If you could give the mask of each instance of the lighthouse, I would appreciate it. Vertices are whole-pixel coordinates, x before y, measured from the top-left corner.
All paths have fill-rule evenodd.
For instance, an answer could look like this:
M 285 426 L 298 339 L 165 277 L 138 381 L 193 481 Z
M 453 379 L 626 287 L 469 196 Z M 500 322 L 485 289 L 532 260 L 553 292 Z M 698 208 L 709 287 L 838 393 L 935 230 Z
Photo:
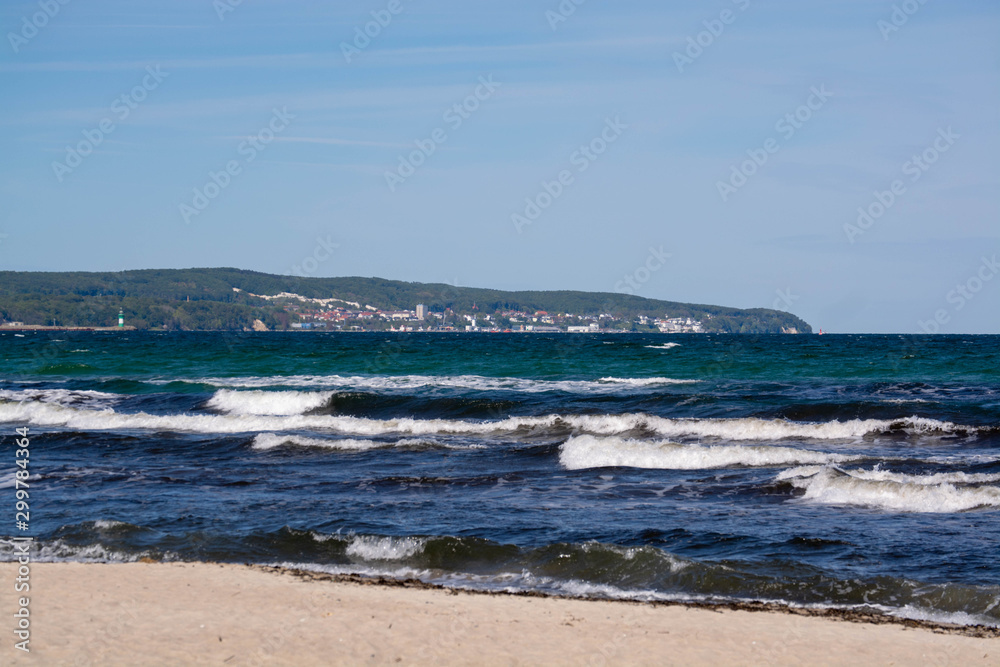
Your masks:
M 123 329 L 124 325 L 124 318 L 123 311 L 121 308 L 118 315 L 118 327 Z

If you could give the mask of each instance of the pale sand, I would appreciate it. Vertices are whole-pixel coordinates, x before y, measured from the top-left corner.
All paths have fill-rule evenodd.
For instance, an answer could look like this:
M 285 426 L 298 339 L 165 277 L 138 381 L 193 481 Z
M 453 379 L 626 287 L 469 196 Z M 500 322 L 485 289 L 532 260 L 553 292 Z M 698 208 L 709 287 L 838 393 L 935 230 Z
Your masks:
M 31 564 L 31 654 L 13 649 L 14 563 L 0 563 L 0 665 L 151 665 L 500 664 L 685 664 L 737 665 L 760 664 L 1000 665 L 1000 639 L 963 636 L 890 624 L 876 625 L 792 614 L 518 596 L 476 594 L 319 580 L 247 566 L 208 564 Z

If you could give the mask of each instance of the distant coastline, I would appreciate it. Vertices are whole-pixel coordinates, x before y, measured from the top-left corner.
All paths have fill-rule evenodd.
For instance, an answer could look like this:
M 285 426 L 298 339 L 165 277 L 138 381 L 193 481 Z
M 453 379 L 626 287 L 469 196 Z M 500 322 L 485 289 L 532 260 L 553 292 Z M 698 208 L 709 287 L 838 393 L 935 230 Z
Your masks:
M 568 333 L 813 333 L 809 324 L 790 313 L 766 308 L 741 309 L 722 306 L 665 301 L 621 293 L 569 291 L 509 291 L 358 277 L 320 278 L 275 275 L 229 268 L 143 270 L 112 273 L 68 272 L 0 272 L 0 328 L 43 330 L 114 330 L 259 331 L 292 330 L 408 332 L 437 331 Z
M 0 330 L 7 331 L 136 331 L 134 326 L 117 327 L 117 326 L 98 327 L 58 326 L 34 325 L 16 324 L 6 323 L 0 326 Z
M 373 333 L 437 334 L 442 333 L 519 334 L 533 334 L 538 335 L 549 334 L 582 335 L 610 334 L 615 335 L 633 334 L 638 332 L 615 329 L 597 329 L 589 331 L 568 331 L 564 329 L 523 330 L 519 329 L 490 329 L 482 328 L 471 330 L 449 328 L 399 329 L 378 330 L 305 328 L 289 328 L 291 329 L 264 330 L 244 329 L 236 333 L 299 333 L 303 334 L 322 333 L 360 334 Z M 140 330 L 133 326 L 121 327 L 71 327 L 32 325 L 17 326 L 0 325 L 0 332 L 10 331 L 21 332 L 132 332 L 138 331 L 166 333 L 173 332 L 196 333 L 235 333 L 232 329 L 191 329 L 175 330 L 153 329 Z M 643 332 L 643 335 L 673 335 L 665 332 Z M 802 332 L 783 332 L 779 334 L 756 334 L 759 335 L 783 335 L 798 334 Z M 699 332 L 704 335 L 710 332 Z

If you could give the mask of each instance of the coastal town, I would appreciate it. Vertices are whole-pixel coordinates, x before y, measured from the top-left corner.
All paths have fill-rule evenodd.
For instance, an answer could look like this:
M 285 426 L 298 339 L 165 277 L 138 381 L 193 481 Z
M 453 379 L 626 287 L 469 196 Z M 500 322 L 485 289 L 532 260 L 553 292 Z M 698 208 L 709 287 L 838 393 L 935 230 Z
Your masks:
M 652 318 L 641 315 L 634 319 L 626 319 L 607 313 L 584 315 L 569 313 L 551 313 L 544 311 L 502 310 L 492 313 L 484 313 L 474 304 L 470 313 L 458 313 L 449 308 L 433 312 L 424 304 L 416 304 L 413 310 L 383 310 L 370 305 L 334 298 L 310 298 L 287 292 L 271 296 L 249 294 L 253 296 L 280 303 L 295 321 L 289 321 L 289 329 L 296 330 L 424 332 L 433 331 L 565 333 L 608 333 L 634 331 L 673 333 L 703 333 L 705 329 L 701 321 L 686 317 L 674 317 Z

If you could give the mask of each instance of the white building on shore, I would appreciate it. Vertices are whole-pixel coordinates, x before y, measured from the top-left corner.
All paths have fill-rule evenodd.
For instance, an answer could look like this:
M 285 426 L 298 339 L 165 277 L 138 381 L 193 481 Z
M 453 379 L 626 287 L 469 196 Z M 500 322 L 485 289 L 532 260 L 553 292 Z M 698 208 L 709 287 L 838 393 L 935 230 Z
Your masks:
M 654 324 L 657 326 L 662 333 L 702 333 L 704 330 L 702 322 L 691 318 L 669 318 L 655 320 Z

